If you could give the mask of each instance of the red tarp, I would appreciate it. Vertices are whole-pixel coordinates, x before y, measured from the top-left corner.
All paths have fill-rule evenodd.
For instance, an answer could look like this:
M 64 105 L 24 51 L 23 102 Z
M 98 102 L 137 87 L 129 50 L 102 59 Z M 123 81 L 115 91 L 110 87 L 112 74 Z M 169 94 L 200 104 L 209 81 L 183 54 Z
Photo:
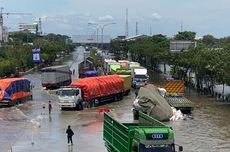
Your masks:
M 121 78 L 117 75 L 108 75 L 106 76 L 102 76 L 92 77 L 80 79 L 70 84 L 71 87 L 79 87 L 83 91 L 84 99 L 84 100 L 88 101 L 94 98 L 96 98 L 106 96 L 113 94 L 120 93 L 124 91 L 124 87 L 123 84 L 124 82 L 122 78 Z

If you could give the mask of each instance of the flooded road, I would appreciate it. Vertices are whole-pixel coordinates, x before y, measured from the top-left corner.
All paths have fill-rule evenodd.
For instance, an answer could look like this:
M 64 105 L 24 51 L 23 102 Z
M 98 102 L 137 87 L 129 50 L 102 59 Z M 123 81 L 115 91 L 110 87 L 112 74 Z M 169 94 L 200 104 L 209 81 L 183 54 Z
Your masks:
M 82 111 L 61 111 L 58 106 L 58 100 L 56 95 L 49 93 L 41 87 L 41 76 L 39 72 L 25 76 L 34 84 L 33 93 L 33 101 L 27 102 L 21 105 L 15 107 L 0 109 L 0 152 L 7 152 L 11 150 L 14 152 L 76 152 L 106 152 L 102 136 L 102 132 L 103 116 L 98 112 L 98 108 L 103 107 L 107 107 L 115 111 L 131 112 L 131 106 L 135 96 L 133 91 L 129 96 L 124 97 L 123 101 L 115 102 L 90 109 L 85 109 Z M 216 102 L 214 99 L 204 96 L 197 95 L 194 91 L 187 95 L 187 97 L 196 104 L 192 115 L 193 119 L 180 120 L 168 123 L 174 128 L 176 143 L 183 146 L 185 152 L 230 152 L 230 104 L 224 104 L 220 102 Z M 67 145 L 67 141 L 65 131 L 68 125 L 71 125 L 74 132 L 73 140 L 74 144 L 73 147 Z M 71 61 L 74 55 L 68 57 L 69 58 L 66 64 L 72 65 L 71 68 L 76 68 L 75 71 L 77 71 L 77 64 L 82 59 L 82 55 L 78 55 L 76 63 Z M 157 75 L 150 75 L 153 81 L 162 83 L 162 79 Z M 48 100 L 52 101 L 53 108 L 50 117 L 48 114 Z M 79 50 L 74 53 L 82 54 L 82 50 Z M 42 109 L 43 105 L 45 105 L 46 109 Z

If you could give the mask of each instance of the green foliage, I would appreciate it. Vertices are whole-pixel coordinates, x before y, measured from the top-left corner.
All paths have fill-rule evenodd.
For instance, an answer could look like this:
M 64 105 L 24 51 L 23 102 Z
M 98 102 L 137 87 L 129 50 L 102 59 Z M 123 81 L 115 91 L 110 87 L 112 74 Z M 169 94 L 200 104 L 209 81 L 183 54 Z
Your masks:
M 117 54 L 121 53 L 125 50 L 131 52 L 132 58 L 135 61 L 139 62 L 145 66 L 150 66 L 155 68 L 160 63 L 167 63 L 172 66 L 172 74 L 181 79 L 188 80 L 187 76 L 187 72 L 190 71 L 195 72 L 199 82 L 205 81 L 209 81 L 213 84 L 218 83 L 226 84 L 230 85 L 230 69 L 229 71 L 230 63 L 230 37 L 227 37 L 218 39 L 211 35 L 205 35 L 202 39 L 198 41 L 198 46 L 195 48 L 190 48 L 188 52 L 172 53 L 169 52 L 169 40 L 166 36 L 162 35 L 154 35 L 154 36 L 127 42 L 125 41 L 112 41 L 110 46 L 112 49 L 117 51 Z M 175 37 L 175 39 L 180 40 L 194 40 L 196 33 L 189 31 L 179 32 Z
M 207 35 L 203 36 L 203 37 L 202 41 L 204 45 L 209 46 L 215 46 L 216 45 L 218 41 L 214 36 L 210 35 Z
M 46 36 L 39 36 L 35 34 L 27 32 L 18 32 L 10 35 L 10 39 L 9 37 L 10 42 L 5 44 L 0 50 L 0 57 L 2 65 L 1 64 L 0 76 L 4 76 L 15 73 L 15 66 L 19 69 L 26 70 L 32 67 L 33 67 L 32 58 L 32 49 L 35 48 L 40 48 L 41 50 L 41 58 L 45 60 L 44 64 L 51 64 L 55 61 L 56 57 L 56 55 L 61 53 L 62 51 L 69 52 L 73 50 L 75 48 L 70 44 L 65 43 L 68 41 L 69 37 L 67 36 L 61 35 L 49 34 Z
M 16 66 L 12 63 L 14 62 L 10 60 L 3 60 L 1 61 L 0 62 L 0 77 L 4 77 L 7 76 L 7 77 L 11 75 L 12 74 L 16 73 L 16 69 L 14 67 Z
M 94 49 L 90 49 L 90 57 L 94 58 L 93 59 L 93 63 L 95 66 L 96 67 L 101 67 L 102 65 L 101 61 L 100 60 L 100 55 L 96 53 L 98 52 Z
M 189 31 L 185 31 L 183 32 L 178 32 L 178 34 L 173 38 L 176 40 L 191 40 L 191 41 L 195 40 L 196 33 L 194 32 Z

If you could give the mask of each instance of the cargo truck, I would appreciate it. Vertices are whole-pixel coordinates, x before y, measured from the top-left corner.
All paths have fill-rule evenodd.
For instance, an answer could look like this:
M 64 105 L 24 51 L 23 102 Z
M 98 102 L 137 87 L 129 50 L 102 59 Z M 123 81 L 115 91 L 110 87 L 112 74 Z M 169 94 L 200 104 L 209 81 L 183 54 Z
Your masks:
M 112 69 L 111 74 L 126 75 L 130 75 L 131 77 L 131 70 L 127 69 L 115 69 L 117 70 L 113 70 Z
M 145 85 L 149 78 L 148 74 L 147 73 L 147 69 L 143 67 L 135 67 L 131 68 L 132 84 L 133 87 L 135 88 L 139 88 Z
M 136 62 L 129 62 L 128 65 L 129 70 L 130 69 L 136 67 L 140 67 L 140 63 Z
M 70 68 L 66 65 L 59 65 L 57 66 L 52 66 L 41 69 L 42 74 L 41 75 L 42 82 L 42 86 L 47 88 L 48 89 L 57 88 L 62 86 L 66 86 L 70 84 L 71 82 L 71 73 Z
M 30 81 L 25 78 L 7 78 L 5 79 L 0 79 L 0 105 L 3 106 L 10 106 L 21 103 L 22 102 L 27 100 L 31 100 L 32 99 L 32 95 Z
M 178 109 L 181 110 L 182 113 L 187 114 L 191 113 L 191 110 L 192 112 L 194 106 L 192 102 L 184 96 L 185 90 L 184 81 L 182 80 L 176 80 L 170 79 L 172 80 L 165 80 L 164 84 L 164 88 L 167 92 L 165 97 L 170 106 L 175 107 L 178 111 Z
M 128 69 L 129 67 L 129 61 L 127 60 L 118 60 L 118 63 L 120 63 L 122 69 Z
M 105 145 L 108 151 L 109 152 L 176 152 L 176 147 L 174 141 L 174 133 L 172 128 L 157 120 L 139 111 L 139 120 L 132 120 L 132 114 L 129 115 L 122 113 L 109 112 L 104 114 L 103 135 L 103 140 L 105 141 Z M 183 146 L 178 146 L 179 151 L 183 151 Z
M 116 70 L 121 68 L 121 67 L 120 63 L 116 62 L 111 62 L 107 64 L 107 69 L 106 73 L 109 74 L 113 73 L 112 72 L 112 71 L 116 71 Z
M 84 78 L 77 80 L 74 82 L 68 87 L 62 88 L 58 90 L 59 104 L 61 108 L 61 109 L 68 108 L 75 108 L 81 110 L 82 110 L 84 106 L 82 105 L 86 105 L 89 107 L 96 106 L 101 103 L 109 101 L 118 101 L 122 99 L 123 95 L 127 94 L 130 91 L 131 87 L 131 77 L 129 76 L 125 76 L 121 77 L 117 75 L 109 75 L 105 76 L 98 76 L 94 77 Z
M 109 74 L 110 70 L 110 68 L 109 64 L 116 63 L 114 64 L 119 63 L 117 61 L 110 59 L 105 59 L 103 65 L 104 72 L 107 74 Z M 120 67 L 119 66 L 119 68 L 120 68 Z

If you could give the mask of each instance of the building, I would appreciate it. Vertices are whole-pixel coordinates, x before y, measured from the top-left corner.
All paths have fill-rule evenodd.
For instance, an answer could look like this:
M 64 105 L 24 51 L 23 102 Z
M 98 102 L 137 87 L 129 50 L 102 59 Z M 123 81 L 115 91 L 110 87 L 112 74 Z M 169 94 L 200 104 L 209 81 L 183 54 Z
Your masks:
M 83 44 L 81 45 L 88 44 L 109 44 L 111 40 L 111 37 L 108 35 L 103 35 L 103 39 L 102 40 L 102 35 L 73 35 L 72 38 L 71 37 L 73 43 L 78 44 Z
M 1 43 L 6 42 L 8 42 L 9 35 L 8 30 L 6 26 L 0 26 L 0 39 Z
M 170 50 L 171 52 L 175 52 L 188 51 L 189 48 L 192 47 L 196 47 L 196 41 L 181 40 L 171 40 L 170 43 Z
M 148 37 L 147 35 L 134 35 L 136 36 L 131 36 L 124 39 L 125 41 L 129 41 L 141 39 Z

